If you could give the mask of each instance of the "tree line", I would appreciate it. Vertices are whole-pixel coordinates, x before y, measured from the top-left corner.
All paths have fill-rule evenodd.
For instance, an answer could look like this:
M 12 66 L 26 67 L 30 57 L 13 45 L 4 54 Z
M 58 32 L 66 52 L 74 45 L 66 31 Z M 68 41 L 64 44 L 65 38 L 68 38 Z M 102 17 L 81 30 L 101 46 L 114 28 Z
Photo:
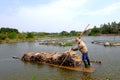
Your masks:
M 120 34 L 120 22 L 116 23 L 117 22 L 110 22 L 112 23 L 103 24 L 99 25 L 101 26 L 99 27 L 94 26 L 94 29 L 93 27 L 88 35 L 91 35 L 89 36 L 93 35 L 94 37 L 94 35 L 107 34 Z
M 35 35 L 31 32 L 29 32 L 23 33 L 25 32 L 21 33 L 16 29 L 12 28 L 7 28 L 3 27 L 1 28 L 0 29 L 0 40 L 4 40 L 15 39 L 22 39 L 33 38 L 34 36 Z
M 80 32 L 73 30 L 69 32 L 65 31 L 63 31 L 59 33 L 54 33 L 40 32 L 22 32 L 22 33 L 17 30 L 18 29 L 11 28 L 7 28 L 3 27 L 1 28 L 0 29 L 0 40 L 15 40 L 13 39 L 22 40 L 31 39 L 35 38 L 48 37 L 62 37 L 66 36 L 64 37 L 69 36 L 67 37 L 72 36 L 79 36 L 80 34 Z
M 79 31 L 77 31 L 73 30 L 69 32 L 65 31 L 61 31 L 60 33 L 54 33 L 40 32 L 22 32 L 22 33 L 17 30 L 18 29 L 11 28 L 7 28 L 4 27 L 0 28 L 0 40 L 4 40 L 15 39 L 19 39 L 17 40 L 21 39 L 22 40 L 34 38 L 49 37 L 62 37 L 66 36 L 64 37 L 69 36 L 67 37 L 72 36 L 79 36 L 81 32 Z M 92 36 L 104 34 L 120 34 L 120 21 L 119 23 L 113 22 L 105 24 L 103 24 L 99 25 L 101 26 L 99 27 L 94 26 L 92 29 L 86 30 L 84 35 L 88 35 L 91 36 L 92 34 Z

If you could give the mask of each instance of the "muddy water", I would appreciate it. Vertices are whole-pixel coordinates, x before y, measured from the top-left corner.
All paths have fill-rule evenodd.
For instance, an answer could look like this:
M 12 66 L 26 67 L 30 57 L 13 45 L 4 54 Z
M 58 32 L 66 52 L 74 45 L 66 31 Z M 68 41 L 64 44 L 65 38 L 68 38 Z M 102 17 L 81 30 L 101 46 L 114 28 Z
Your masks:
M 17 56 L 21 57 L 23 54 L 31 51 L 35 52 L 39 52 L 44 51 L 53 53 L 56 52 L 60 53 L 65 51 L 69 49 L 71 47 L 64 47 L 56 46 L 48 45 L 50 46 L 44 45 L 39 45 L 39 42 L 28 42 L 20 43 L 4 44 L 0 44 L 0 80 L 32 80 L 32 78 L 36 79 L 37 80 L 120 80 L 120 75 L 119 77 L 120 71 L 120 46 L 114 47 L 105 47 L 101 45 L 93 44 L 91 44 L 91 41 L 96 40 L 114 40 L 114 37 L 105 37 L 101 36 L 103 37 L 83 37 L 83 39 L 87 45 L 89 50 L 89 55 L 91 60 L 98 60 L 102 61 L 102 64 L 100 65 L 95 65 L 95 69 L 96 69 L 94 73 L 87 73 L 75 71 L 64 69 L 62 69 L 45 65 L 40 64 L 26 63 L 23 62 L 19 60 L 16 60 L 12 59 L 12 56 Z M 120 36 L 116 36 L 118 37 L 115 37 L 115 40 L 120 40 Z M 81 53 L 79 52 L 76 53 L 79 54 L 81 57 Z M 75 47 L 77 46 L 72 46 Z

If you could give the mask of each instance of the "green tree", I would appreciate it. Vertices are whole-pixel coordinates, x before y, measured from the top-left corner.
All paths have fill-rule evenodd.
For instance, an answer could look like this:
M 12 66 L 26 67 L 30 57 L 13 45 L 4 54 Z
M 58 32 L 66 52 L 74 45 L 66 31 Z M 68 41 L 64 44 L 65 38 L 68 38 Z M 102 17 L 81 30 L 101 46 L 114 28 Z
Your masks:
M 106 24 L 105 23 L 101 29 L 101 33 L 104 34 L 108 34 L 109 32 L 108 33 L 109 28 L 110 27 Z
M 111 23 L 105 24 L 101 27 L 101 33 L 104 34 L 109 34 L 118 33 L 118 28 L 120 27 L 119 24 L 120 23 L 113 22 L 110 24 Z
M 2 27 L 0 30 L 0 33 L 14 33 L 12 32 L 16 33 L 19 33 L 17 29 L 10 28 L 6 28 Z
M 5 38 L 6 38 L 4 34 L 1 33 L 0 36 L 0 40 L 5 40 Z
M 9 33 L 8 36 L 9 39 L 15 39 L 17 36 L 17 34 L 15 33 Z
M 117 31 L 118 29 L 117 33 L 120 34 L 120 21 L 118 24 L 118 28 Z
M 26 34 L 24 33 L 19 33 L 18 36 L 19 39 L 25 39 L 26 38 Z
M 77 32 L 73 30 L 70 32 L 71 37 L 72 36 L 77 36 Z
M 45 32 L 40 32 L 39 31 L 38 36 L 43 37 L 45 36 Z
M 34 38 L 34 34 L 32 32 L 28 32 L 27 35 L 26 39 L 27 38 Z
M 100 28 L 97 28 L 95 25 L 94 27 L 89 34 L 91 37 L 91 35 L 94 36 L 98 35 L 100 32 Z
M 70 34 L 66 31 L 63 31 L 59 34 L 62 36 L 68 36 Z

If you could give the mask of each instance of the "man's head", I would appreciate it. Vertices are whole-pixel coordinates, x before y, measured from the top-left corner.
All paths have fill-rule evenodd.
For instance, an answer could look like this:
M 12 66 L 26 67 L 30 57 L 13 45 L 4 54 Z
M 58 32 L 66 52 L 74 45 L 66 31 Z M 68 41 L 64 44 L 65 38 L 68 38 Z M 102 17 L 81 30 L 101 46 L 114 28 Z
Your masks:
M 77 43 L 80 43 L 82 41 L 80 37 L 77 37 L 76 40 Z

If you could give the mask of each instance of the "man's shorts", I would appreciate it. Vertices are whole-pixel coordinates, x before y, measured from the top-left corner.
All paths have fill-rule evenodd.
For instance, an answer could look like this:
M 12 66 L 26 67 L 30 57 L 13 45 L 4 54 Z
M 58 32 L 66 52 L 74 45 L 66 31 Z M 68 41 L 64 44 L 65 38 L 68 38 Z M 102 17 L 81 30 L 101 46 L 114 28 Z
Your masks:
M 82 55 L 82 60 L 84 61 L 88 59 L 89 59 L 88 56 L 88 52 L 84 53 Z

